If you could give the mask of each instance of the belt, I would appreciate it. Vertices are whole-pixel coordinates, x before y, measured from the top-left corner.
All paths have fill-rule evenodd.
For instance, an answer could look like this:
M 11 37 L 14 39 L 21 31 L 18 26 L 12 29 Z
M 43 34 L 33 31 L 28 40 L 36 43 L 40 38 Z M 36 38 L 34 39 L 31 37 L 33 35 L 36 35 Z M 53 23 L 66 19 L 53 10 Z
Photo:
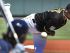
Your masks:
M 33 23 L 36 23 L 34 18 L 33 20 L 32 18 Z

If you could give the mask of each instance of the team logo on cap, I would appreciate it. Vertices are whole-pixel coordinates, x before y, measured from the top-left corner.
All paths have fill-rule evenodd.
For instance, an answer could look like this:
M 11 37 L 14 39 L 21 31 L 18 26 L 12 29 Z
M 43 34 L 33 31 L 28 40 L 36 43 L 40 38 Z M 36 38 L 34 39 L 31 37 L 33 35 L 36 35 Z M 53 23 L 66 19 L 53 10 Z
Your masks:
M 15 24 L 19 27 L 21 27 L 23 26 L 19 23 Z

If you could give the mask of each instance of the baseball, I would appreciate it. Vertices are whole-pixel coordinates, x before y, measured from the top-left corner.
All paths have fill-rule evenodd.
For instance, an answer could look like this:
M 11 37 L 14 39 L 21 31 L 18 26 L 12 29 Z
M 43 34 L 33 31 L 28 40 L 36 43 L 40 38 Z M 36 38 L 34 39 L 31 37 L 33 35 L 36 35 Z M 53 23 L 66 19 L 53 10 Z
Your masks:
M 43 32 L 42 31 L 41 36 L 46 38 L 47 37 L 47 33 L 45 32 Z

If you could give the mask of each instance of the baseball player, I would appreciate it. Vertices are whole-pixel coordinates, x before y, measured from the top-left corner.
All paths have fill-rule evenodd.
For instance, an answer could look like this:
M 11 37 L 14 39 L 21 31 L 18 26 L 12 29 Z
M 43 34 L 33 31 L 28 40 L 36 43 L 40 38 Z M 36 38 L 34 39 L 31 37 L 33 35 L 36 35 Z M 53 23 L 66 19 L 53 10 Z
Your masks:
M 9 3 L 5 4 L 4 4 L 2 0 L 0 0 L 0 9 L 2 13 L 2 14 L 4 17 L 5 21 L 7 21 L 8 25 L 8 29 L 6 33 L 4 35 L 3 33 L 3 38 L 4 39 L 0 40 L 0 50 L 1 48 L 0 53 L 9 53 L 10 49 L 12 53 L 26 53 L 24 51 L 25 49 L 23 43 L 25 41 L 27 33 L 28 33 L 28 26 L 25 21 L 18 19 L 13 19 L 10 9 L 10 4 Z M 14 36 L 13 32 L 15 30 L 14 34 L 15 33 L 16 33 L 18 37 L 17 40 L 18 38 L 19 42 L 18 44 Z M 14 27 L 14 29 L 12 32 L 10 25 L 11 27 L 13 25 L 12 30 Z M 10 22 L 12 23 L 9 23 Z M 4 44 L 5 44 L 5 45 L 4 46 Z M 11 25 L 11 24 L 12 24 L 12 25 Z
M 35 53 L 43 53 L 46 43 L 46 39 L 47 35 L 50 36 L 48 35 L 54 36 L 55 34 L 55 30 L 59 29 L 60 28 L 66 24 L 68 18 L 69 20 L 70 18 L 70 4 L 68 4 L 65 9 L 66 10 L 61 10 L 61 12 L 59 13 L 55 11 L 54 12 L 48 11 L 40 13 L 37 13 L 31 14 L 28 16 L 23 18 L 22 20 L 24 20 L 27 24 L 29 28 L 29 32 L 33 34 L 34 38 L 33 39 L 34 41 Z
M 7 32 L 3 34 L 3 39 L 0 40 L 0 53 L 10 53 L 11 50 L 11 53 L 26 53 L 24 52 L 25 50 L 23 43 L 25 40 L 28 30 L 28 26 L 25 21 L 17 19 L 15 20 L 14 21 L 13 19 L 12 24 L 14 28 L 16 33 L 17 33 L 18 37 L 20 43 L 18 45 L 16 42 L 15 38 L 14 38 L 11 30 L 9 26 Z

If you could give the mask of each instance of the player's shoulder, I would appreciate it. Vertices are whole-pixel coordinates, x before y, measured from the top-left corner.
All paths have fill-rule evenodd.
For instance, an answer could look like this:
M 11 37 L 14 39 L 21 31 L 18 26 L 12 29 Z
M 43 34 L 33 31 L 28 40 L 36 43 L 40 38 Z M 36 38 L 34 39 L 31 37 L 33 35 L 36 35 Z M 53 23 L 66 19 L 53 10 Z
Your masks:
M 1 39 L 0 40 L 0 45 L 4 43 L 7 43 L 5 40 Z
M 62 13 L 60 12 L 66 9 L 60 8 L 55 8 L 57 9 L 49 10 L 48 11 L 48 12 L 52 12 L 52 13 L 56 12 L 57 13 Z
M 7 47 L 11 44 L 10 43 L 3 39 L 0 39 L 0 46 L 4 46 Z
M 13 48 L 11 47 L 10 47 L 8 42 L 2 39 L 0 39 L 0 47 L 1 53 L 4 52 L 4 53 L 8 53 L 10 50 L 11 49 Z
M 0 39 L 0 47 L 1 51 L 5 46 L 6 49 L 7 45 L 7 42 L 2 39 Z
M 28 17 L 33 17 L 38 13 L 33 13 L 27 16 Z

